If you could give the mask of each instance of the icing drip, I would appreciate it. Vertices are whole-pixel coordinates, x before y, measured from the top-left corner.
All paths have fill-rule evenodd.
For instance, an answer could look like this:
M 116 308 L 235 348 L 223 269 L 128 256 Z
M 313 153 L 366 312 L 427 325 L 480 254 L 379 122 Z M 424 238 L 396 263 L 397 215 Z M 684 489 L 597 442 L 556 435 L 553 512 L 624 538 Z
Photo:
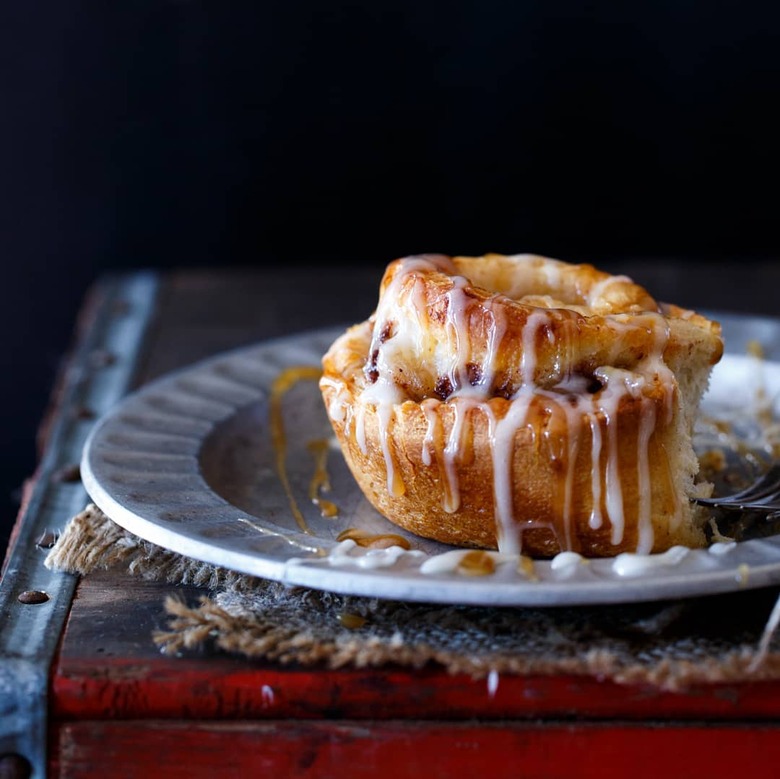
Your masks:
M 638 533 L 636 552 L 640 554 L 649 554 L 652 550 L 654 537 L 652 524 L 651 505 L 651 491 L 650 472 L 648 456 L 649 439 L 655 427 L 655 407 L 648 400 L 643 400 L 642 405 L 640 428 L 637 445 L 638 478 L 639 486 L 638 493 L 639 499 L 637 529 Z
M 487 416 L 489 424 L 489 437 L 493 463 L 493 486 L 498 544 L 500 552 L 510 554 L 520 554 L 522 530 L 514 521 L 512 467 L 514 444 L 517 431 L 524 426 L 531 398 L 530 393 L 525 393 L 512 401 L 503 419 L 497 420 L 488 404 L 483 404 L 483 410 Z
M 390 444 L 389 429 L 394 417 L 394 411 L 396 404 L 403 402 L 404 396 L 399 387 L 381 378 L 373 384 L 369 385 L 363 393 L 363 399 L 369 403 L 373 403 L 376 407 L 380 438 L 387 474 L 387 486 L 389 494 L 394 497 L 398 497 L 404 494 L 405 487 L 396 467 Z M 362 443 L 361 448 L 364 454 L 366 450 L 365 437 L 365 411 L 362 407 L 356 423 L 356 438 Z
M 601 458 L 601 446 L 602 440 L 600 427 L 597 414 L 593 411 L 587 415 L 591 433 L 591 462 L 593 466 L 591 470 L 591 481 L 592 505 L 589 520 L 589 526 L 595 530 L 601 528 L 603 521 L 603 517 L 601 509 L 601 493 L 602 475 L 600 466 Z
M 566 413 L 567 425 L 566 439 L 567 447 L 566 454 L 567 458 L 565 483 L 563 491 L 563 508 L 562 512 L 564 548 L 570 550 L 574 548 L 572 529 L 572 517 L 571 513 L 573 496 L 576 463 L 579 446 L 579 435 L 578 418 L 582 416 L 578 407 L 573 408 L 562 403 L 562 405 Z
M 679 565 L 689 554 L 691 550 L 686 547 L 674 546 L 661 554 L 651 555 L 639 553 L 622 553 L 615 558 L 612 564 L 612 570 L 620 577 L 640 576 L 658 568 L 673 567 Z
M 497 354 L 499 348 L 505 333 L 506 327 L 505 317 L 502 309 L 496 307 L 496 298 L 494 297 L 491 302 L 491 313 L 492 319 L 490 331 L 490 336 L 488 352 L 489 358 L 487 362 L 488 371 L 483 368 L 484 373 L 482 384 L 487 389 L 491 388 L 494 382 Z
M 441 436 L 441 425 L 437 410 L 439 403 L 436 399 L 426 399 L 421 403 L 421 407 L 426 420 L 427 427 L 425 436 L 423 440 L 422 456 L 423 463 L 427 466 L 431 465 L 432 461 L 431 454 L 431 448 Z
M 393 415 L 393 407 L 386 402 L 380 402 L 377 406 L 379 430 L 383 454 L 386 465 L 387 475 L 387 488 L 390 495 L 396 497 L 404 494 L 404 486 L 399 474 L 395 466 L 394 458 L 390 447 L 389 436 L 389 428 Z
M 462 451 L 468 413 L 473 406 L 467 402 L 459 402 L 455 401 L 450 404 L 454 413 L 453 423 L 445 446 L 442 452 L 442 458 L 444 463 L 445 485 L 443 508 L 448 513 L 454 513 L 460 507 L 460 495 L 459 482 L 457 474 L 457 459 Z
M 611 543 L 616 546 L 622 541 L 624 529 L 624 513 L 622 489 L 619 465 L 619 451 L 617 417 L 617 401 L 609 405 L 604 404 L 601 410 L 604 414 L 607 428 L 607 461 L 605 479 L 606 511 L 611 523 Z
M 536 367 L 536 336 L 540 327 L 549 321 L 549 314 L 543 310 L 533 311 L 529 317 L 523 330 L 523 347 L 521 361 L 521 370 L 522 382 L 524 386 L 532 386 L 534 382 Z
M 447 333 L 449 341 L 447 353 L 452 355 L 451 364 L 447 372 L 450 384 L 454 391 L 462 390 L 469 386 L 469 380 L 466 370 L 470 357 L 470 346 L 468 324 L 468 301 L 463 290 L 468 282 L 463 276 L 454 276 L 453 281 L 453 287 L 446 295 L 447 305 L 446 311 Z

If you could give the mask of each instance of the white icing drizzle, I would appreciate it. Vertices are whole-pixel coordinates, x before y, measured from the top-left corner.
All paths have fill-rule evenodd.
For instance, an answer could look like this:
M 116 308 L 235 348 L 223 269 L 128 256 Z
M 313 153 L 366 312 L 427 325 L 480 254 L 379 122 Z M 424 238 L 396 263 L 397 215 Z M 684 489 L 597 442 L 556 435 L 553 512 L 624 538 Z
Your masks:
M 367 454 L 367 447 L 365 427 L 365 408 L 362 404 L 358 407 L 358 411 L 353 415 L 354 427 L 354 433 L 355 439 L 362 453 L 365 455 Z
M 491 318 L 491 322 L 488 334 L 488 343 L 487 354 L 483 365 L 481 378 L 479 382 L 479 388 L 488 393 L 493 385 L 495 379 L 496 359 L 506 328 L 505 316 L 501 307 L 496 305 L 499 296 L 494 296 L 489 302 L 489 310 Z
M 422 457 L 423 463 L 427 466 L 431 465 L 432 461 L 431 454 L 431 447 L 434 446 L 441 430 L 441 423 L 437 410 L 440 403 L 437 399 L 428 398 L 421 402 L 421 407 L 426 420 L 427 427 L 425 436 L 423 440 L 422 453 Z
M 452 426 L 445 445 L 442 452 L 446 485 L 443 496 L 443 508 L 448 513 L 454 513 L 460 507 L 460 493 L 456 459 L 461 451 L 461 442 L 468 413 L 472 406 L 467 401 L 455 402 L 451 404 L 454 415 Z
M 414 341 L 414 347 L 417 354 L 423 351 L 422 339 L 422 335 L 425 331 L 428 316 L 427 311 L 426 299 L 424 286 L 419 278 L 415 278 L 409 294 L 412 301 L 412 309 L 415 320 L 415 327 L 413 331 L 417 333 L 417 337 Z
M 548 263 L 540 264 L 540 266 L 545 277 L 545 282 L 550 289 L 555 289 L 559 287 L 561 283 L 561 270 L 562 266 L 557 263 Z
M 589 519 L 589 527 L 595 530 L 601 528 L 603 521 L 601 506 L 601 486 L 602 482 L 601 463 L 601 453 L 602 435 L 596 412 L 591 412 L 587 415 L 591 433 L 591 480 L 592 502 L 591 511 Z
M 381 444 L 387 472 L 387 486 L 389 494 L 394 497 L 402 496 L 405 490 L 403 482 L 395 466 L 394 459 L 390 448 L 389 435 L 389 429 L 395 414 L 395 406 L 404 401 L 404 395 L 400 388 L 383 378 L 381 378 L 374 383 L 367 386 L 362 395 L 363 402 L 375 404 L 377 414 Z M 356 437 L 365 455 L 366 449 L 364 424 L 365 408 L 363 405 L 356 419 Z
M 713 542 L 707 549 L 708 553 L 717 556 L 723 556 L 732 552 L 737 548 L 737 542 L 733 541 L 727 542 Z
M 655 407 L 650 401 L 643 399 L 637 448 L 638 488 L 638 512 L 637 525 L 638 535 L 636 549 L 637 553 L 644 554 L 649 554 L 652 550 L 654 538 L 651 509 L 651 493 L 650 470 L 648 455 L 650 437 L 655 427 Z
M 422 574 L 430 575 L 450 573 L 456 572 L 463 561 L 466 557 L 473 554 L 475 550 L 465 549 L 457 549 L 430 556 L 424 560 L 419 569 Z M 484 554 L 492 559 L 497 565 L 508 561 L 517 560 L 516 555 L 485 551 Z
M 567 575 L 571 575 L 581 566 L 587 564 L 587 559 L 583 557 L 578 553 L 570 551 L 562 551 L 550 560 L 550 567 L 552 571 L 558 572 Z
M 447 334 L 449 341 L 447 353 L 451 355 L 451 363 L 447 373 L 453 391 L 464 390 L 470 386 L 466 366 L 470 358 L 470 341 L 468 335 L 468 300 L 464 292 L 469 280 L 461 276 L 452 277 L 453 286 L 447 294 Z
M 536 335 L 540 327 L 550 323 L 550 313 L 543 309 L 539 309 L 532 312 L 528 317 L 525 325 L 523 329 L 523 347 L 521 361 L 521 373 L 523 385 L 529 386 L 533 386 L 534 382 L 536 366 Z
M 494 698 L 499 686 L 499 674 L 497 670 L 491 669 L 488 674 L 487 679 L 487 690 L 489 698 Z
M 608 276 L 603 279 L 592 286 L 587 296 L 587 304 L 592 307 L 602 298 L 606 289 L 613 284 L 618 283 L 632 283 L 631 279 L 624 275 L 618 275 L 614 276 Z
M 348 396 L 346 392 L 346 383 L 342 380 L 338 380 L 328 377 L 321 377 L 321 386 L 328 386 L 334 390 L 334 392 L 329 402 L 327 410 L 329 417 L 336 422 L 343 422 L 347 419 L 351 407 L 348 402 Z
M 391 422 L 394 415 L 394 407 L 384 402 L 377 405 L 379 427 L 381 434 L 382 449 L 386 465 L 387 475 L 387 485 L 388 493 L 394 497 L 398 497 L 404 494 L 405 488 L 402 480 L 398 472 L 395 467 L 394 460 L 390 447 L 388 431 Z
M 514 522 L 512 467 L 514 443 L 517 431 L 524 425 L 532 395 L 525 391 L 511 402 L 504 417 L 497 421 L 488 403 L 482 404 L 489 423 L 489 437 L 493 462 L 493 485 L 498 544 L 499 551 L 509 554 L 519 554 L 521 549 L 521 528 Z
M 507 327 L 500 293 L 479 302 L 466 291 L 470 281 L 456 273 L 454 264 L 447 258 L 424 256 L 403 260 L 380 299 L 374 318 L 369 354 L 372 375 L 360 395 L 356 411 L 346 412 L 331 401 L 331 417 L 351 413 L 355 439 L 362 452 L 366 453 L 365 406 L 374 406 L 390 495 L 399 497 L 405 490 L 389 440 L 395 407 L 409 397 L 393 376 L 394 356 L 409 353 L 425 360 L 432 374 L 449 382 L 446 399 L 427 398 L 420 402 L 426 426 L 421 458 L 426 467 L 438 462 L 442 483 L 442 509 L 452 514 L 461 506 L 458 466 L 475 414 L 481 414 L 487 422 L 493 469 L 494 510 L 500 554 L 521 554 L 523 529 L 550 526 L 533 520 L 521 525 L 514 518 L 513 457 L 519 430 L 537 434 L 528 414 L 533 400 L 540 397 L 567 432 L 554 440 L 546 427 L 543 440 L 552 458 L 561 460 L 562 476 L 554 486 L 561 512 L 560 523 L 552 528 L 562 549 L 571 550 L 576 546 L 574 519 L 580 497 L 576 492 L 576 465 L 583 455 L 591 459 L 589 526 L 596 531 L 609 522 L 611 544 L 623 545 L 627 519 L 622 482 L 631 476 L 620 472 L 618 411 L 627 398 L 641 405 L 636 458 L 637 505 L 630 506 L 630 517 L 637 516 L 637 554 L 650 554 L 654 541 L 649 446 L 659 421 L 654 403 L 644 394 L 660 383 L 665 389 L 664 417 L 670 425 L 674 411 L 674 380 L 662 357 L 669 335 L 667 320 L 657 312 L 604 316 L 604 327 L 616 334 L 613 358 L 619 355 L 621 332 L 641 327 L 650 335 L 652 348 L 632 371 L 606 365 L 591 371 L 602 387 L 588 393 L 588 378 L 572 374 L 580 314 L 560 308 L 532 307 L 523 328 L 519 388 L 499 417 L 489 402 L 496 379 L 498 356 Z M 451 278 L 446 294 L 444 339 L 426 346 L 423 336 L 428 315 L 426 292 L 418 274 L 440 269 Z M 554 360 L 548 379 L 558 377 L 558 384 L 546 390 L 537 383 L 539 331 L 546 328 Z M 529 269 L 553 290 L 562 282 L 558 265 L 533 263 L 529 257 Z M 485 322 L 479 361 L 475 359 L 469 320 L 478 305 Z M 587 293 L 587 303 L 594 306 L 610 284 L 631 280 L 620 276 L 601 280 Z M 581 431 L 586 423 L 590 432 L 589 448 L 583 450 Z M 398 299 L 404 299 L 404 316 L 398 316 Z M 445 430 L 444 418 L 452 420 Z
M 607 425 L 608 450 L 605 485 L 607 514 L 611 523 L 611 543 L 616 546 L 622 541 L 624 529 L 624 516 L 622 487 L 619 469 L 620 464 L 619 455 L 617 416 L 617 401 L 612 406 L 603 408 Z
M 367 548 L 361 547 L 352 539 L 346 539 L 335 545 L 328 555 L 327 562 L 333 566 L 341 566 L 346 565 L 366 569 L 391 568 L 403 557 L 421 557 L 425 554 L 418 550 L 408 550 L 398 545 L 391 546 L 384 548 Z
M 616 556 L 612 563 L 612 571 L 620 577 L 630 577 L 639 576 L 658 568 L 678 566 L 687 556 L 691 550 L 687 547 L 679 546 L 673 546 L 665 552 L 660 554 L 622 553 Z
M 564 402 L 561 406 L 565 412 L 567 425 L 566 438 L 567 449 L 566 456 L 566 475 L 563 492 L 564 549 L 572 549 L 573 544 L 572 535 L 572 518 L 571 513 L 576 464 L 579 447 L 580 435 L 578 420 L 582 415 L 579 409 L 579 403 L 573 407 Z

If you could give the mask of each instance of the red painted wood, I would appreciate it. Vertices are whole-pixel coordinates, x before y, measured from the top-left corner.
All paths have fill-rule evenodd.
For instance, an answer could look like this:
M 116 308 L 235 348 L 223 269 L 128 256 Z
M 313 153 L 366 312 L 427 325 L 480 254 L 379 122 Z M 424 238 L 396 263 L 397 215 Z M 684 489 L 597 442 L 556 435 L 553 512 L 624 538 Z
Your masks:
M 193 602 L 196 592 L 110 571 L 92 573 L 81 581 L 59 652 L 52 665 L 49 710 L 51 776 L 84 778 L 243 777 L 364 779 L 532 777 L 574 779 L 771 777 L 780 775 L 780 741 L 775 723 L 780 723 L 780 682 L 701 686 L 674 694 L 643 686 L 625 686 L 588 677 L 501 677 L 495 695 L 489 695 L 487 683 L 433 669 L 322 670 L 286 667 L 205 653 L 176 659 L 159 655 L 151 638 L 154 630 L 165 627 L 164 597 L 175 592 Z M 296 327 L 320 326 L 344 315 L 344 309 L 307 307 L 304 320 L 293 303 L 308 298 L 299 291 L 273 306 L 266 290 L 288 288 L 261 276 L 253 284 L 209 276 L 194 279 L 186 274 L 168 285 L 139 383 L 215 352 L 289 332 L 290 323 L 278 313 L 296 309 Z
M 198 779 L 202 777 L 270 777 L 282 779 L 505 779 L 659 779 L 691 779 L 695 777 L 749 777 L 753 779 L 776 779 L 780 762 L 780 731 L 774 726 L 741 727 L 565 724 L 475 724 L 375 722 L 318 723 L 289 721 L 261 723 L 82 722 L 59 726 L 53 733 L 51 777 L 60 779 L 150 779 Z
M 63 719 L 111 717 L 121 719 L 152 718 L 376 718 L 379 710 L 383 718 L 450 719 L 485 719 L 576 716 L 591 718 L 645 719 L 658 717 L 681 719 L 739 720 L 775 718 L 780 714 L 780 682 L 731 685 L 724 684 L 701 686 L 680 693 L 664 692 L 646 686 L 624 685 L 578 676 L 532 677 L 500 676 L 495 694 L 491 696 L 486 681 L 449 675 L 439 670 L 295 670 L 216 658 L 205 661 L 158 658 L 136 662 L 118 658 L 96 661 L 62 660 L 52 680 L 52 716 Z

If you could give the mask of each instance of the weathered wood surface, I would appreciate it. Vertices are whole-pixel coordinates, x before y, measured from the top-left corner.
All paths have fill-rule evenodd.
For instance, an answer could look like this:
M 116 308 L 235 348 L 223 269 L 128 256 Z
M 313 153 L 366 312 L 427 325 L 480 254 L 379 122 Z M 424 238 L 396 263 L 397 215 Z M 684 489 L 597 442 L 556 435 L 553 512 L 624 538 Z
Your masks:
M 486 720 L 544 718 L 592 720 L 637 720 L 665 718 L 677 721 L 771 719 L 780 715 L 780 683 L 701 685 L 683 692 L 664 692 L 646 685 L 625 685 L 579 676 L 500 677 L 493 695 L 486 681 L 463 675 L 449 675 L 434 667 L 417 671 L 401 668 L 330 670 L 273 664 L 217 654 L 171 658 L 158 653 L 151 639 L 152 631 L 164 627 L 163 597 L 174 588 L 160 583 L 130 581 L 105 572 L 88 576 L 80 586 L 52 680 L 52 714 L 55 719 L 89 720 L 204 719 L 376 719 L 378 710 L 386 719 L 417 719 Z M 199 590 L 193 587 L 176 587 L 180 596 L 194 600 Z
M 514 722 L 480 723 L 372 721 L 366 722 L 290 722 L 87 722 L 62 724 L 53 733 L 59 756 L 53 767 L 54 775 L 67 779 L 146 779 L 151 776 L 169 779 L 190 779 L 194 776 L 219 777 L 274 777 L 296 779 L 347 777 L 354 779 L 448 779 L 455 777 L 489 777 L 493 779 L 556 777 L 563 779 L 690 779 L 694 777 L 749 777 L 753 779 L 775 779 L 780 758 L 780 730 L 774 725 L 669 727 L 660 723 L 647 723 L 641 727 L 626 723 L 596 724 Z
M 52 674 L 51 697 L 52 776 L 174 776 L 255 775 L 261 770 L 280 776 L 482 776 L 514 776 L 522 764 L 528 776 L 647 776 L 736 775 L 769 776 L 765 767 L 777 763 L 779 738 L 772 724 L 780 713 L 780 687 L 776 684 L 721 685 L 675 694 L 574 677 L 502 678 L 494 697 L 483 682 L 430 669 L 416 672 L 393 668 L 365 671 L 289 668 L 216 655 L 176 658 L 159 655 L 151 640 L 152 629 L 164 626 L 163 596 L 183 589 L 144 582 L 111 572 L 87 576 L 80 583 Z M 179 272 L 168 277 L 137 384 L 216 353 L 269 338 L 363 319 L 375 305 L 380 269 L 333 269 L 258 272 Z M 771 314 L 780 313 L 773 291 L 780 287 L 780 267 L 751 267 L 752 278 L 734 279 L 735 268 L 690 266 L 658 263 L 619 268 L 648 284 L 657 297 L 692 306 Z M 696 771 L 679 755 L 697 753 Z M 728 722 L 754 722 L 750 729 L 723 725 Z M 506 765 L 494 758 L 499 754 L 511 756 Z M 198 591 L 189 587 L 184 594 L 193 599 Z

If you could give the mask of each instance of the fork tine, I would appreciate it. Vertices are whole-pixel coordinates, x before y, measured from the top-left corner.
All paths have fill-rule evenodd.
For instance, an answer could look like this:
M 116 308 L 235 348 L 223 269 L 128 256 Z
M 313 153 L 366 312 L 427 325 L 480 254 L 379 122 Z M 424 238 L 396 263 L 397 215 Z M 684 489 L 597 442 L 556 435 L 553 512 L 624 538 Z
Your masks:
M 706 506 L 725 509 L 746 511 L 747 510 L 760 510 L 770 512 L 777 512 L 780 508 L 780 491 L 776 491 L 758 500 L 735 500 L 728 496 L 721 498 L 694 498 L 695 502 Z
M 738 492 L 723 497 L 731 501 L 757 500 L 771 495 L 780 491 L 780 462 L 769 468 L 765 473 L 750 486 Z
M 737 493 L 716 497 L 695 499 L 696 502 L 703 505 L 727 509 L 750 510 L 773 510 L 780 509 L 780 462 L 769 468 L 755 483 Z

